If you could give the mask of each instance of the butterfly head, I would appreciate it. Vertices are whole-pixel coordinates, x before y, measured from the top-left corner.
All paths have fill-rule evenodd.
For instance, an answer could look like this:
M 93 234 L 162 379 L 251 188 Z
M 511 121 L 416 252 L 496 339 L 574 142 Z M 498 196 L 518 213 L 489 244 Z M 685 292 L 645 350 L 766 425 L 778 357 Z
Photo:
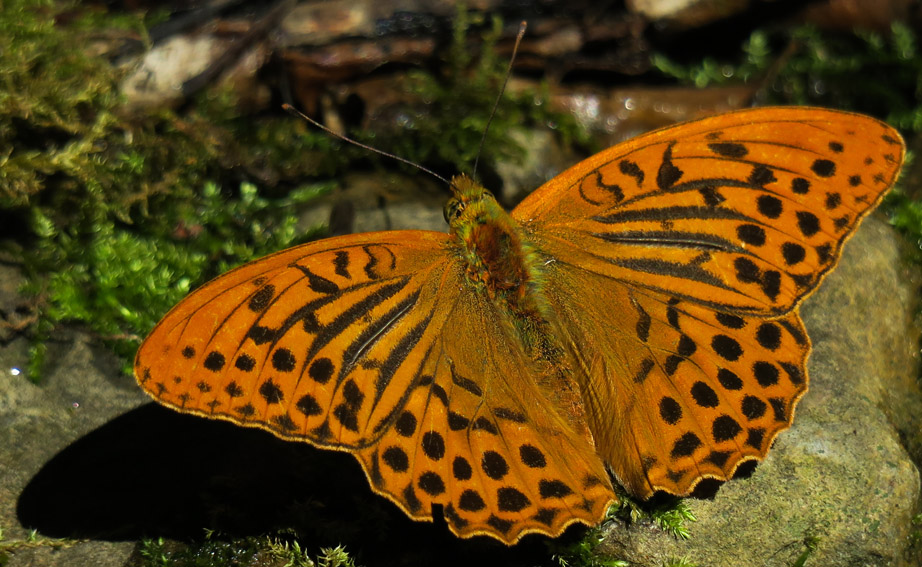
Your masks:
M 452 178 L 451 185 L 453 196 L 445 205 L 443 212 L 444 217 L 450 226 L 453 233 L 457 233 L 461 226 L 484 223 L 488 218 L 495 218 L 500 215 L 497 211 L 502 211 L 493 194 L 481 185 L 465 175 L 459 175 Z

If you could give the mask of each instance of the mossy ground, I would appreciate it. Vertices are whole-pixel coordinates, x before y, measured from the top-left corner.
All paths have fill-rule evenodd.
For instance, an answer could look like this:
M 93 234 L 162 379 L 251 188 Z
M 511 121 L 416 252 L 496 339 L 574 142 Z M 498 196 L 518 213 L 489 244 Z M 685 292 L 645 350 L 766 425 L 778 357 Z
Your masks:
M 297 212 L 337 185 L 337 177 L 349 170 L 399 167 L 314 130 L 280 112 L 243 117 L 236 108 L 234 93 L 217 84 L 178 111 L 163 109 L 142 114 L 128 112 L 117 90 L 121 72 L 85 47 L 88 39 L 119 34 L 144 44 L 147 28 L 157 17 L 88 10 L 78 3 L 49 0 L 8 0 L 0 14 L 0 214 L 6 229 L 0 248 L 4 260 L 22 265 L 37 322 L 27 329 L 35 350 L 28 377 L 39 381 L 45 342 L 60 324 L 83 324 L 124 358 L 126 369 L 140 340 L 169 307 L 197 285 L 236 264 L 324 234 L 322 227 L 298 227 Z M 679 64 L 663 54 L 653 60 L 664 75 L 699 87 L 743 81 L 758 82 L 762 102 L 829 106 L 876 115 L 899 127 L 909 140 L 922 129 L 922 62 L 914 33 L 906 26 L 894 25 L 890 34 L 831 34 L 811 28 L 754 32 L 737 57 Z M 430 105 L 399 131 L 373 137 L 357 132 L 354 137 L 434 169 L 471 168 L 507 63 L 496 59 L 491 48 L 499 34 L 500 21 L 459 10 L 455 32 L 439 73 L 412 72 L 413 91 Z M 498 107 L 482 151 L 485 158 L 513 160 L 521 155 L 509 133 L 521 124 L 555 122 L 564 139 L 586 141 L 571 118 L 552 114 L 547 104 L 534 104 L 547 90 L 505 98 Z M 896 189 L 886 203 L 895 224 L 914 241 L 922 242 L 922 208 L 910 193 Z M 148 565 L 196 565 L 193 552 L 171 551 L 152 539 L 138 548 Z M 667 509 L 647 511 L 659 525 L 679 537 L 687 537 L 688 505 L 677 503 Z M 552 551 L 565 565 L 620 564 L 593 556 L 592 530 L 574 549 Z M 271 551 L 268 541 L 252 545 L 223 544 L 235 558 Z M 483 41 L 480 58 L 468 56 L 467 36 L 478 29 Z M 639 520 L 637 508 L 628 506 L 614 516 Z M 348 565 L 347 559 L 317 559 L 319 565 Z M 676 559 L 675 565 L 692 565 L 692 560 Z M 288 544 L 310 563 L 295 542 Z M 0 563 L 10 550 L 0 546 Z
M 207 533 L 202 541 L 192 544 L 179 544 L 161 539 L 150 539 L 142 540 L 138 547 L 139 562 L 137 567 L 228 567 L 240 565 L 257 565 L 261 567 L 356 567 L 355 561 L 343 547 L 327 548 L 320 549 L 318 554 L 313 557 L 301 548 L 297 540 L 286 536 L 278 535 L 266 537 L 228 538 L 214 537 L 214 533 Z

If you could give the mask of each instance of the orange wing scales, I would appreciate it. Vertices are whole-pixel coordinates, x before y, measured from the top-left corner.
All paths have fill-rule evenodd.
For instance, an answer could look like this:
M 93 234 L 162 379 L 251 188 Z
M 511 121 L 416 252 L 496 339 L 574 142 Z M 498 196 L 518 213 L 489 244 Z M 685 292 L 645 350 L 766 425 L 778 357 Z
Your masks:
M 660 294 L 634 291 L 591 274 L 579 274 L 589 280 L 599 300 L 582 302 L 577 310 L 567 305 L 566 295 L 573 292 L 572 286 L 554 286 L 552 295 L 559 298 L 552 306 L 561 315 L 560 328 L 579 349 L 574 354 L 587 375 L 585 389 L 592 392 L 587 410 L 598 451 L 609 464 L 618 479 L 631 493 L 647 498 L 656 490 L 687 495 L 702 478 L 729 479 L 741 462 L 763 457 L 777 433 L 791 425 L 795 405 L 807 388 L 805 364 L 810 342 L 796 312 L 774 320 L 726 313 Z M 599 336 L 595 330 L 611 324 L 612 319 L 622 321 L 626 332 Z M 614 387 L 611 375 L 627 376 Z M 611 305 L 628 305 L 632 308 L 620 311 Z
M 845 239 L 892 185 L 902 161 L 902 146 L 891 127 L 866 117 L 815 109 L 763 109 L 725 115 L 655 132 L 602 152 L 561 175 L 534 193 L 512 213 L 531 230 L 537 247 L 553 256 L 631 285 L 649 288 L 727 310 L 773 315 L 784 314 L 812 290 L 834 265 Z
M 407 390 L 423 358 L 417 346 L 432 318 L 436 290 L 418 285 L 409 274 L 392 275 L 398 261 L 388 244 L 367 244 L 311 254 L 310 248 L 290 250 L 286 257 L 278 256 L 271 270 L 262 262 L 245 266 L 206 286 L 170 313 L 152 334 L 148 343 L 164 345 L 159 353 L 142 348 L 136 362 L 143 386 L 162 402 L 185 411 L 261 427 L 286 438 L 308 440 L 321 446 L 360 447 L 378 436 L 391 399 L 383 399 L 387 392 Z M 431 262 L 415 277 L 422 278 L 446 265 Z
M 764 457 L 776 435 L 791 424 L 796 403 L 807 389 L 806 358 L 811 347 L 796 308 L 837 262 L 844 242 L 894 182 L 903 158 L 903 145 L 891 127 L 867 117 L 817 109 L 761 109 L 724 115 L 654 132 L 598 154 L 537 190 L 513 212 L 547 261 L 546 292 L 571 355 L 578 360 L 576 377 L 585 393 L 586 413 L 600 453 L 629 492 L 646 498 L 657 489 L 684 496 L 703 478 L 728 479 L 742 462 Z
M 567 424 L 547 400 L 553 396 L 534 385 L 534 376 L 525 377 L 529 362 L 518 354 L 511 336 L 499 331 L 488 344 L 478 345 L 480 359 L 460 355 L 454 345 L 464 344 L 464 339 L 480 332 L 496 316 L 486 297 L 462 298 L 454 310 L 482 314 L 484 319 L 462 318 L 442 331 L 421 372 L 425 379 L 416 385 L 395 423 L 380 442 L 360 452 L 358 456 L 376 490 L 388 495 L 415 519 L 429 519 L 429 504 L 441 504 L 450 528 L 463 537 L 485 533 L 511 543 L 528 533 L 535 532 L 556 535 L 572 522 L 597 523 L 615 498 L 606 472 L 590 444 Z
M 511 545 L 530 532 L 556 536 L 572 523 L 596 524 L 616 499 L 606 466 L 632 495 L 646 498 L 658 490 L 685 496 L 704 478 L 729 479 L 743 462 L 764 458 L 777 434 L 791 425 L 796 405 L 809 386 L 805 363 L 811 347 L 797 308 L 837 263 L 843 244 L 895 180 L 905 151 L 898 134 L 886 124 L 862 116 L 819 109 L 778 108 L 742 111 L 662 129 L 601 152 L 550 181 L 507 215 L 483 187 L 464 177 L 452 181 L 455 197 L 447 207 L 452 233 L 399 231 L 337 237 L 283 251 L 233 270 L 192 293 L 163 318 L 138 351 L 134 368 L 140 384 L 154 399 L 177 410 L 267 430 L 279 437 L 352 453 L 360 462 L 374 491 L 390 499 L 415 520 L 432 520 L 433 508 L 440 505 L 451 530 L 460 536 L 487 535 Z

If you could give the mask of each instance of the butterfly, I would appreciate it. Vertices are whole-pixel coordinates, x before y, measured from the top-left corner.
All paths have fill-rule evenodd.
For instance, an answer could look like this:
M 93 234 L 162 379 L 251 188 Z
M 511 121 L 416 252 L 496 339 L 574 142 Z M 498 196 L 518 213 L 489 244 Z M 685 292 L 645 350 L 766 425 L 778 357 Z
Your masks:
M 705 478 L 728 480 L 742 462 L 764 459 L 776 435 L 791 425 L 796 404 L 809 387 L 805 364 L 811 345 L 797 308 L 838 262 L 843 244 L 894 183 L 905 155 L 901 136 L 888 125 L 866 116 L 816 108 L 779 107 L 743 110 L 660 129 L 604 150 L 548 181 L 507 214 L 484 187 L 465 176 L 454 177 L 445 213 L 450 232 L 390 231 L 333 237 L 285 250 L 236 268 L 194 291 L 167 314 L 141 345 L 133 366 L 139 383 L 155 400 L 178 411 L 263 429 L 281 438 L 351 453 L 359 460 L 373 491 L 390 499 L 414 520 L 432 521 L 433 507 L 440 506 L 450 529 L 459 536 L 487 535 L 511 545 L 530 532 L 556 536 L 572 523 L 597 524 L 617 499 L 612 481 L 642 500 L 657 491 L 686 496 Z

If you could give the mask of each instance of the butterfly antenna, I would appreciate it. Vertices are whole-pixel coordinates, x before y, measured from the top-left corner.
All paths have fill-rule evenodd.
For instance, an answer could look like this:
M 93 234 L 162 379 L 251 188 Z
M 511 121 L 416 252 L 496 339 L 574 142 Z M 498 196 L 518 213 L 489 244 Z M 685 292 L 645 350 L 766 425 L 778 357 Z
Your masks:
M 488 131 L 496 113 L 498 106 L 502 98 L 512 72 L 512 69 L 520 43 L 523 38 L 527 26 L 527 22 L 521 21 L 519 29 L 510 59 L 504 76 L 504 80 L 489 117 L 481 139 L 479 147 L 474 161 L 473 172 L 475 177 L 479 161 L 479 157 L 483 149 Z
M 293 115 L 298 116 L 328 134 L 338 139 L 369 151 L 392 159 L 411 166 L 432 176 L 452 187 L 454 187 L 449 180 L 429 169 L 419 164 L 391 153 L 376 148 L 365 144 L 338 133 L 308 116 L 296 109 L 288 103 L 283 103 L 282 108 Z

